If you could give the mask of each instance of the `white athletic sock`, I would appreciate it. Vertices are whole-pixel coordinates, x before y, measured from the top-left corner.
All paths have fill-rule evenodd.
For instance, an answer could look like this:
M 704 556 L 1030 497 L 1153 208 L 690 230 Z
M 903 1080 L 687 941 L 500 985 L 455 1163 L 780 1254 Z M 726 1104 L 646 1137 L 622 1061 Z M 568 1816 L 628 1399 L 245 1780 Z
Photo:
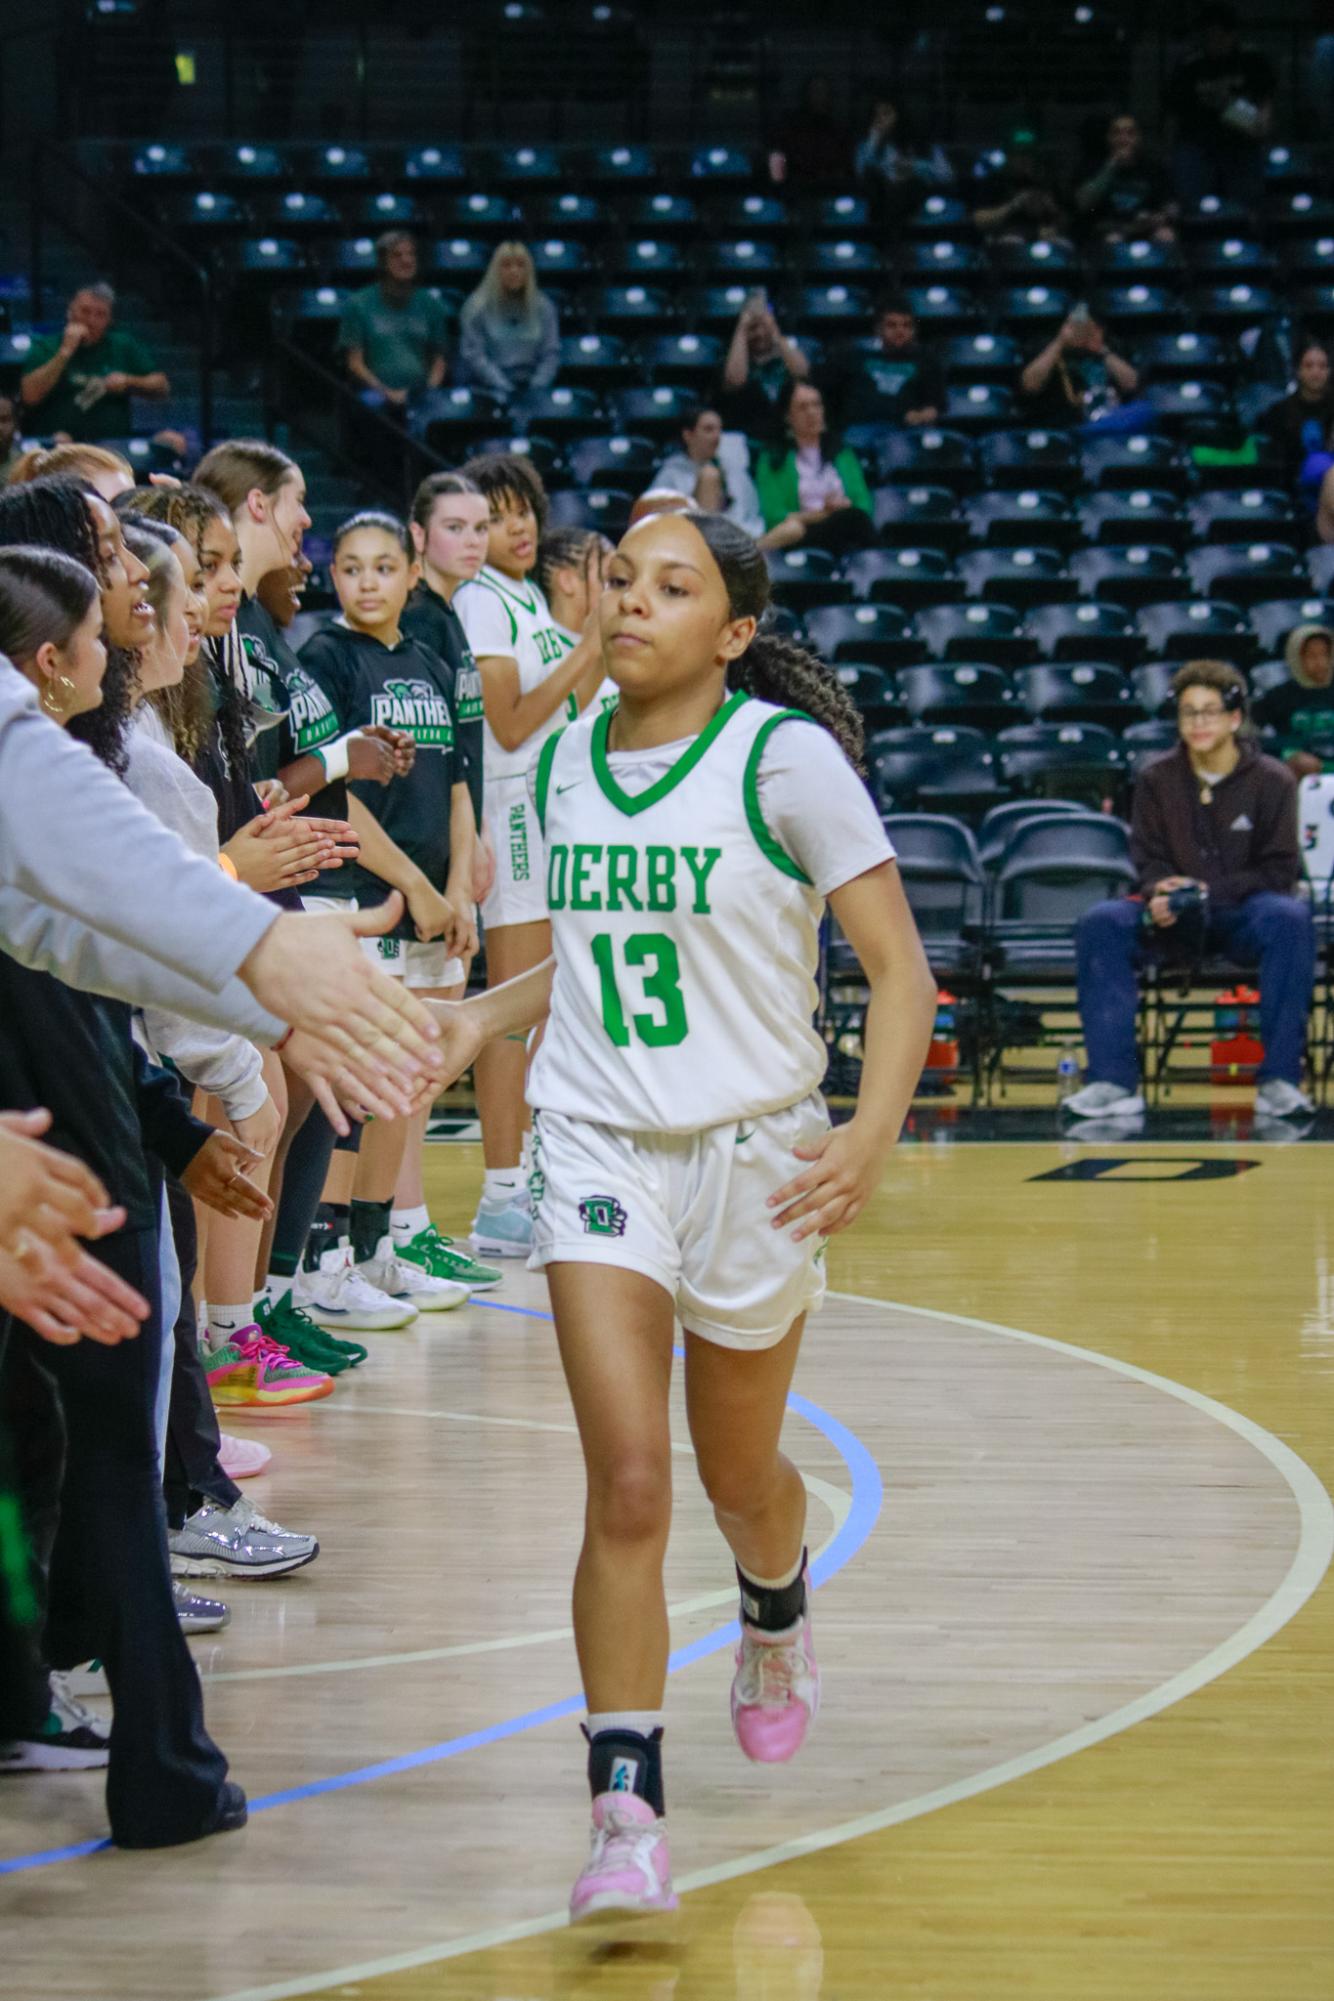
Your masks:
M 591 1737 L 608 1730 L 630 1731 L 645 1737 L 651 1736 L 655 1730 L 664 1726 L 664 1712 L 660 1710 L 655 1712 L 623 1712 L 589 1713 L 586 1726 Z
M 234 1304 L 215 1304 L 210 1302 L 208 1307 L 207 1344 L 210 1349 L 215 1350 L 227 1344 L 238 1330 L 254 1323 L 254 1314 L 251 1302 L 247 1301 Z
M 485 1169 L 482 1202 L 487 1207 L 504 1207 L 521 1193 L 523 1182 L 520 1166 L 498 1169 Z
M 412 1208 L 394 1209 L 391 1216 L 391 1232 L 396 1245 L 406 1244 L 421 1232 L 429 1228 L 431 1219 L 427 1205 L 423 1203 Z
M 294 1283 L 295 1274 L 280 1274 L 270 1271 L 266 1276 L 266 1284 L 265 1289 L 270 1303 L 275 1307 L 291 1294 Z
M 788 1588 L 795 1583 L 801 1572 L 806 1553 L 804 1546 L 796 1561 L 786 1573 L 776 1578 L 763 1578 L 749 1571 L 744 1571 L 744 1575 L 753 1583 L 766 1590 L 774 1591 Z

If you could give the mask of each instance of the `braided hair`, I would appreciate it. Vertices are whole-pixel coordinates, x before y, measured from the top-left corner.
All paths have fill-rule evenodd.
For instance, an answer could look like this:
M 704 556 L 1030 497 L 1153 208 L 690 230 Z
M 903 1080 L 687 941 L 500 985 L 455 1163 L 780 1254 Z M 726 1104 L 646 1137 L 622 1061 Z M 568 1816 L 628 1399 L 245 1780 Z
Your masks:
M 173 712 L 172 723 L 176 751 L 201 775 L 212 781 L 212 775 L 201 769 L 201 759 L 214 724 L 227 769 L 241 780 L 249 770 L 248 705 L 239 675 L 239 642 L 234 632 L 219 639 L 205 639 L 200 655 L 201 671 L 209 684 L 210 712 L 205 716 L 196 705 L 188 715 Z M 211 488 L 192 483 L 174 487 L 138 487 L 118 497 L 115 508 L 123 517 L 141 516 L 170 525 L 187 539 L 202 563 L 204 534 L 219 519 L 231 526 L 232 517 L 224 498 Z
M 568 526 L 547 531 L 540 540 L 535 575 L 544 595 L 550 603 L 555 572 L 562 568 L 582 570 L 587 578 L 599 556 L 610 553 L 613 546 L 606 536 L 595 529 Z
M 728 665 L 727 686 L 784 707 L 802 710 L 833 736 L 856 771 L 864 772 L 864 725 L 859 711 L 825 664 L 805 648 L 765 627 L 770 608 L 770 581 L 765 557 L 752 537 L 722 514 L 690 513 L 690 522 L 707 546 L 722 577 L 732 617 L 754 617 L 758 621 L 756 633 L 746 651 Z
M 100 496 L 73 477 L 49 477 L 6 488 L 0 494 L 0 546 L 29 545 L 56 549 L 83 565 L 104 586 L 105 574 L 89 500 Z M 86 743 L 115 774 L 123 776 L 127 761 L 125 743 L 138 664 L 137 653 L 108 643 L 101 706 L 71 720 L 67 731 Z

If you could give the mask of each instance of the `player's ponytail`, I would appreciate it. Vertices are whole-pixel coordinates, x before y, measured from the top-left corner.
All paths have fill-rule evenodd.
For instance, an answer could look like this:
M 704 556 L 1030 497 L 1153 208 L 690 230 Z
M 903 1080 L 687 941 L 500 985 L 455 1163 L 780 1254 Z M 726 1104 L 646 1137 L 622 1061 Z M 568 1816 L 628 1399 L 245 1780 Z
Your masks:
M 860 712 L 819 657 L 765 625 L 772 621 L 769 574 L 763 553 L 750 535 L 720 514 L 694 513 L 689 517 L 714 558 L 727 592 L 730 613 L 735 617 L 755 617 L 758 629 L 747 650 L 728 668 L 727 685 L 783 707 L 802 710 L 834 737 L 855 769 L 863 772 L 864 728 Z

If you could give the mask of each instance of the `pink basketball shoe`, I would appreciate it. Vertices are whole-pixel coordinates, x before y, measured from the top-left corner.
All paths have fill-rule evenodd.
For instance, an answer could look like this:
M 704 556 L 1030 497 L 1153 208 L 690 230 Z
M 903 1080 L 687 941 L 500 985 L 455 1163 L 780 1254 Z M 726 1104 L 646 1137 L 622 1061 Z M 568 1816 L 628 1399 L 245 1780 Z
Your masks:
M 735 1735 L 746 1757 L 755 1762 L 786 1762 L 800 1749 L 819 1709 L 820 1673 L 814 1654 L 809 1613 L 795 1627 L 781 1634 L 769 1634 L 743 1620 L 731 1693 L 731 1711 Z
M 666 1826 L 646 1800 L 635 1794 L 608 1791 L 595 1797 L 592 1808 L 593 1829 L 590 1856 L 570 1895 L 571 1923 L 606 1913 L 637 1914 L 674 1911 L 679 1903 L 672 1889 Z

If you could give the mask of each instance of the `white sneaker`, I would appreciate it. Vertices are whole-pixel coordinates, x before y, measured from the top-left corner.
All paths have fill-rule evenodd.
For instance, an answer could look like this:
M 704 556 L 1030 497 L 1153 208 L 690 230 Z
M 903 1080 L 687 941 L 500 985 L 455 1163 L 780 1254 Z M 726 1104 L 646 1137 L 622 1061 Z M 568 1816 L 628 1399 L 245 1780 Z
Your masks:
M 470 1296 L 469 1287 L 458 1282 L 434 1277 L 418 1266 L 397 1256 L 391 1235 L 386 1234 L 379 1240 L 374 1255 L 357 1266 L 356 1270 L 366 1282 L 393 1301 L 410 1303 L 419 1313 L 448 1311 L 466 1303 Z
M 1142 1094 L 1108 1082 L 1091 1082 L 1062 1102 L 1062 1109 L 1077 1118 L 1122 1118 L 1142 1114 L 1146 1108 Z
M 1300 1113 L 1310 1113 L 1315 1109 L 1311 1098 L 1296 1086 L 1280 1078 L 1267 1078 L 1256 1087 L 1255 1110 L 1259 1115 L 1273 1117 L 1285 1117 Z
M 346 1329 L 378 1331 L 402 1328 L 416 1319 L 416 1308 L 408 1298 L 393 1300 L 367 1280 L 353 1261 L 350 1245 L 345 1238 L 337 1249 L 322 1253 L 317 1272 L 300 1271 L 293 1284 L 293 1300 L 315 1323 L 335 1331 Z

